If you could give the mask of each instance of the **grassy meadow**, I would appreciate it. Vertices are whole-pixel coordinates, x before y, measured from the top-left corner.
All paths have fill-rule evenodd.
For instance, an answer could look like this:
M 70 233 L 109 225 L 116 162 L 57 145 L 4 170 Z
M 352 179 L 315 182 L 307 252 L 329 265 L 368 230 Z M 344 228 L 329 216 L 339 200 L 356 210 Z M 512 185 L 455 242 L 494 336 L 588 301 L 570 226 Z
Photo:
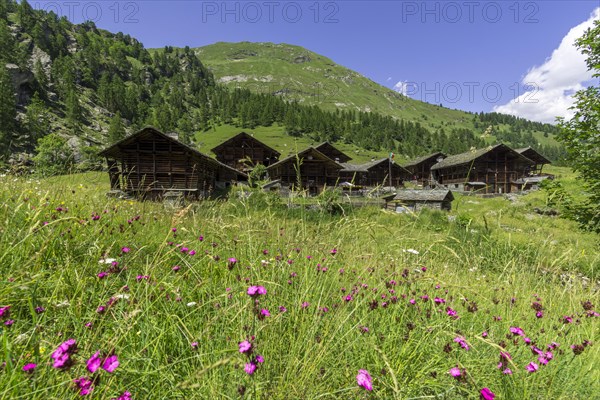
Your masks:
M 351 208 L 334 215 L 316 207 L 288 207 L 270 195 L 257 192 L 245 197 L 234 191 L 228 200 L 210 200 L 173 208 L 165 204 L 106 198 L 109 177 L 103 172 L 47 178 L 0 176 L 0 399 L 239 399 L 479 399 L 486 387 L 499 399 L 593 399 L 600 393 L 598 236 L 579 231 L 573 222 L 532 212 L 534 207 L 544 208 L 547 194 L 538 192 L 508 200 L 457 196 L 451 214 L 424 211 L 418 215 L 398 215 L 375 207 Z M 570 170 L 554 168 L 567 187 L 576 187 Z M 372 390 L 358 386 L 359 369 L 370 373 Z

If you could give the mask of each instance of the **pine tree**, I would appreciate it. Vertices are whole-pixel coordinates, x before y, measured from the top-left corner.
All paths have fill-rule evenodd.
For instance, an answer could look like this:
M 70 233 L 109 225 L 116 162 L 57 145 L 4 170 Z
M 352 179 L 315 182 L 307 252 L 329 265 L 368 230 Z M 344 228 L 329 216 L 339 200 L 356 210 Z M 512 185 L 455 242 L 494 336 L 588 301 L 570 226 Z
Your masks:
M 28 136 L 30 140 L 29 143 L 35 143 L 40 138 L 50 133 L 50 113 L 44 102 L 36 92 L 27 108 L 26 115 L 26 125 Z
M 77 92 L 74 85 L 70 85 L 67 91 L 65 106 L 66 106 L 66 115 L 68 124 L 71 129 L 75 132 L 79 131 L 82 114 L 82 111 Z
M 125 137 L 125 130 L 123 125 L 121 115 L 118 111 L 112 118 L 109 126 L 108 135 L 108 140 L 110 144 L 117 142 Z
M 7 70 L 4 65 L 0 65 L 0 153 L 7 153 L 11 144 L 13 136 L 15 132 L 16 125 L 15 121 L 16 115 L 16 104 L 15 93 L 13 85 Z

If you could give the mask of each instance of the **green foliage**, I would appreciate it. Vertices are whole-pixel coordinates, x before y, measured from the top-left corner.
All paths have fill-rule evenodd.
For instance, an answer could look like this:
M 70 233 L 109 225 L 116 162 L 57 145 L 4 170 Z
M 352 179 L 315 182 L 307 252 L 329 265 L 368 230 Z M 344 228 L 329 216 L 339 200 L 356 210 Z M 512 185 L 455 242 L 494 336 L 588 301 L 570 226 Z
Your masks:
M 111 145 L 125 137 L 125 128 L 124 128 L 120 112 L 117 112 L 112 118 L 109 126 L 108 137 L 108 145 Z
M 5 153 L 0 155 L 4 155 L 8 152 L 11 145 L 12 139 L 16 129 L 15 123 L 16 113 L 16 105 L 14 88 L 9 75 L 4 65 L 0 65 L 0 153 Z
M 583 227 L 600 233 L 600 86 L 591 86 L 577 92 L 574 96 L 576 100 L 574 105 L 575 115 L 569 120 L 559 119 L 560 132 L 558 138 L 565 146 L 574 169 L 579 172 L 589 192 L 589 199 L 578 206 L 582 212 L 580 218 Z M 600 77 L 600 21 L 594 21 L 594 28 L 588 29 L 584 35 L 575 42 L 583 54 L 587 56 L 586 62 L 594 77 Z
M 36 155 L 34 161 L 37 171 L 43 175 L 56 175 L 68 173 L 74 167 L 74 154 L 66 139 L 54 133 L 52 133 L 38 140 L 38 144 L 36 148 Z
M 248 175 L 248 180 L 251 187 L 256 187 L 266 178 L 267 174 L 267 167 L 262 164 L 257 164 L 259 165 L 254 166 Z
M 41 138 L 50 132 L 50 113 L 44 101 L 39 96 L 37 92 L 36 92 L 27 108 L 26 115 L 26 126 L 31 143 L 36 143 Z
M 320 193 L 318 197 L 318 203 L 321 208 L 328 213 L 333 215 L 340 214 L 344 214 L 344 209 L 341 202 L 341 189 L 336 187 L 337 188 L 327 188 Z

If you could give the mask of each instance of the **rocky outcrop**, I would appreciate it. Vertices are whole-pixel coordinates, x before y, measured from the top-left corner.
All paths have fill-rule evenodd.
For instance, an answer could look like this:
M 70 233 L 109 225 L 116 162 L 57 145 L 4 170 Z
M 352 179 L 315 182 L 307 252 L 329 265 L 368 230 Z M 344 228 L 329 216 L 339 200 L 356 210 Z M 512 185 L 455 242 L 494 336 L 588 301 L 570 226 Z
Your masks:
M 22 105 L 26 104 L 29 100 L 32 94 L 32 88 L 35 81 L 34 74 L 29 70 L 21 70 L 18 65 L 12 64 L 6 64 L 6 69 L 11 77 L 12 83 L 16 93 L 16 100 L 18 105 Z

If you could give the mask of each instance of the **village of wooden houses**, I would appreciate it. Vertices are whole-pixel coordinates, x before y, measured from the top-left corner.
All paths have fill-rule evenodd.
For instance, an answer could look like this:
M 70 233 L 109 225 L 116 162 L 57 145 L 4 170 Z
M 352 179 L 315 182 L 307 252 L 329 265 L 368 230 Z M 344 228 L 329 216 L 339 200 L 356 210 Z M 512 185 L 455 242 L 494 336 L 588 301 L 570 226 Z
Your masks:
M 247 133 L 241 132 L 213 148 L 214 158 L 179 141 L 176 133 L 164 133 L 152 127 L 146 127 L 103 150 L 100 154 L 107 162 L 112 196 L 128 195 L 150 199 L 177 198 L 201 199 L 209 196 L 216 189 L 223 189 L 236 185 L 247 185 L 250 171 L 256 166 L 264 165 L 267 175 L 262 188 L 267 191 L 279 192 L 283 197 L 299 191 L 312 196 L 335 187 L 352 196 L 378 195 L 384 200 L 386 208 L 402 212 L 426 207 L 450 211 L 454 192 L 474 195 L 491 196 L 522 192 L 538 188 L 540 182 L 546 179 L 553 179 L 553 175 L 541 173 L 543 166 L 551 162 L 532 148 L 512 149 L 503 143 L 454 155 L 448 155 L 438 152 L 415 159 L 401 165 L 395 162 L 392 155 L 361 164 L 352 163 L 352 158 L 327 142 L 309 147 L 295 154 L 284 155 Z

